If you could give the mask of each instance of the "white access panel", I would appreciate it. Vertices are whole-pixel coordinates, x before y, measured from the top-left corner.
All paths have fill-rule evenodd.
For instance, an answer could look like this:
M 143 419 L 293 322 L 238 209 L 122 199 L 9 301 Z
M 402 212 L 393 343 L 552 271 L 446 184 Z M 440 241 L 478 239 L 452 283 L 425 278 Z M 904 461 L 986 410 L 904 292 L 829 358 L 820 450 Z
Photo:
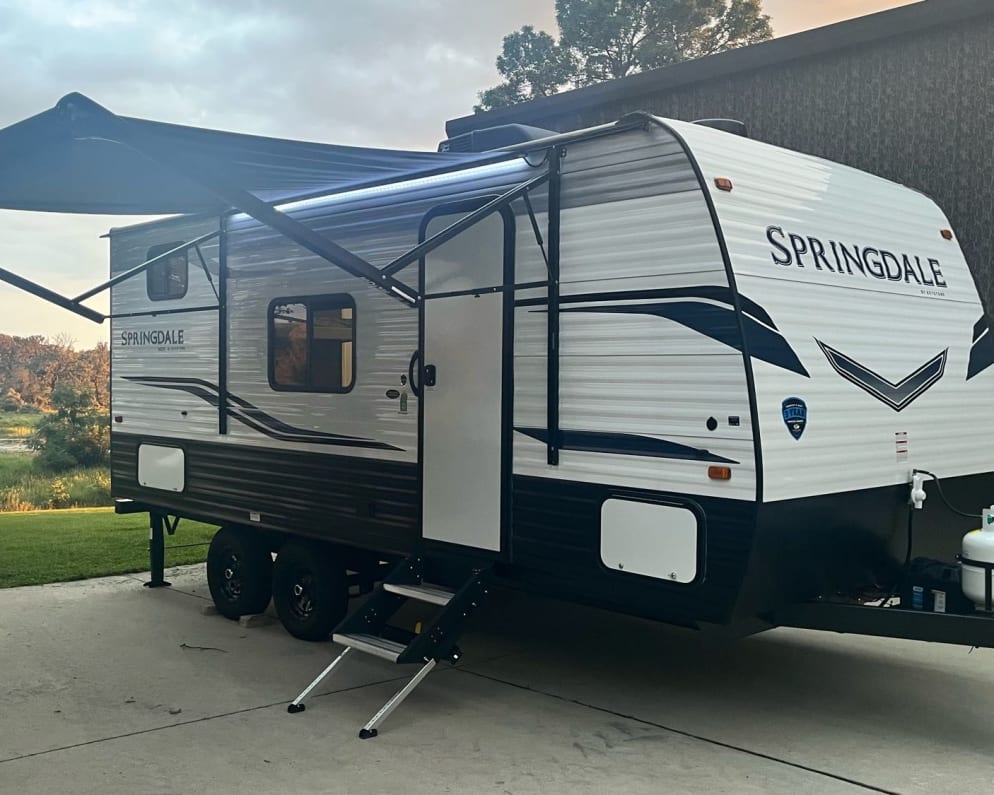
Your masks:
M 176 492 L 182 492 L 185 487 L 185 454 L 181 448 L 142 444 L 138 447 L 138 483 L 144 487 Z
M 434 387 L 423 386 L 423 537 L 493 551 L 501 549 L 503 292 L 429 299 L 425 300 L 425 364 L 436 367 L 437 381 Z
M 604 565 L 613 570 L 685 584 L 693 582 L 698 574 L 699 522 L 697 515 L 687 508 L 619 499 L 609 499 L 604 502 L 601 512 L 601 558 Z

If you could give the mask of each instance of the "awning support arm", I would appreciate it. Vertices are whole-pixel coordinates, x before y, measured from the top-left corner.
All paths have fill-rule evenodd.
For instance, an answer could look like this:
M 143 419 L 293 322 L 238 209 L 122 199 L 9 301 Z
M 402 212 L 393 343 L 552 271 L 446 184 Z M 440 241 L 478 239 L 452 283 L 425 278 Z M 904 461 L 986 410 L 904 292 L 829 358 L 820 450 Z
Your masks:
M 216 182 L 204 179 L 202 175 L 196 178 L 202 185 L 227 202 L 306 249 L 354 276 L 365 279 L 376 286 L 390 292 L 410 306 L 416 306 L 419 300 L 416 291 L 382 272 L 375 266 L 249 193 L 237 188 L 223 186 Z
M 547 464 L 558 467 L 560 454 L 560 253 L 562 194 L 562 161 L 566 150 L 561 146 L 555 146 L 551 155 L 549 167 L 550 175 L 548 217 L 548 260 L 547 365 Z
M 204 168 L 187 162 L 182 158 L 163 151 L 163 147 L 131 127 L 126 120 L 91 101 L 84 107 L 74 109 L 75 115 L 68 120 L 73 134 L 76 138 L 105 139 L 126 146 L 173 170 L 202 187 L 226 203 L 278 232 L 292 241 L 352 275 L 364 279 L 395 296 L 410 306 L 416 306 L 418 302 L 417 292 L 380 271 L 377 267 L 289 216 L 247 191 L 227 183 L 224 179 Z
M 213 289 L 214 284 L 199 247 L 203 243 L 220 236 L 220 231 L 213 231 L 173 248 L 146 261 L 88 290 L 74 298 L 69 298 L 4 269 L 0 269 L 0 280 L 92 321 L 98 323 L 103 323 L 108 316 L 82 305 L 82 302 L 147 270 L 152 265 L 191 248 L 195 248 Z
M 220 298 L 212 276 L 199 244 L 194 246 L 194 247 L 203 271 L 210 286 L 215 295 L 216 299 L 220 302 Z
M 393 274 L 410 265 L 521 196 L 549 180 L 558 178 L 553 169 L 519 185 L 420 244 L 381 269 L 243 189 L 229 183 L 222 177 L 165 151 L 157 142 L 129 125 L 127 121 L 90 100 L 83 105 L 70 108 L 66 119 L 75 138 L 105 139 L 127 146 L 176 171 L 233 207 L 350 274 L 364 279 L 413 307 L 419 305 L 420 297 L 415 290 L 393 278 Z M 70 300 L 12 274 L 5 280 L 17 284 L 35 295 L 44 295 L 54 303 L 102 323 L 104 316 L 80 306 L 80 302 L 146 269 L 156 262 L 180 251 L 196 246 L 218 233 L 209 235 L 152 259 Z M 551 269 L 557 264 L 551 250 L 546 257 Z
M 492 214 L 499 211 L 519 197 L 544 184 L 551 176 L 546 172 L 517 186 L 496 198 L 442 230 L 388 264 L 380 272 L 389 276 L 417 261 Z
M 154 257 L 92 288 L 71 300 L 75 303 L 80 303 L 100 293 L 145 271 L 151 266 L 170 257 L 188 250 L 219 236 L 220 231 L 213 231 L 178 246 Z
M 546 265 L 548 275 L 550 271 L 550 262 L 545 248 L 545 244 L 538 223 L 530 198 L 529 193 L 525 193 L 522 197 L 527 210 L 536 241 L 539 247 Z
M 27 279 L 4 269 L 0 268 L 0 280 L 60 307 L 72 312 L 101 325 L 107 317 L 103 314 L 80 304 L 74 300 L 50 290 Z

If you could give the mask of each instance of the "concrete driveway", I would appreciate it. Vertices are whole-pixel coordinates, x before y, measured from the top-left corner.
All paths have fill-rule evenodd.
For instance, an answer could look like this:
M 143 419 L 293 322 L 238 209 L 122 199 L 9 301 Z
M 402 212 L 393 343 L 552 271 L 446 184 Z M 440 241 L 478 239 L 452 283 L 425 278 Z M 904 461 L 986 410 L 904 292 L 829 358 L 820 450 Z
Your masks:
M 388 721 L 376 740 L 358 741 L 357 730 L 412 671 L 355 654 L 300 715 L 288 716 L 284 706 L 330 659 L 336 647 L 296 642 L 277 623 L 251 628 L 200 612 L 209 599 L 201 566 L 171 571 L 172 589 L 148 591 L 138 576 L 0 591 L 0 792 L 401 792 L 405 793 L 760 792 L 808 793 L 993 791 L 994 787 L 994 658 L 989 651 L 781 630 L 734 644 L 716 646 L 682 631 L 560 603 L 507 594 L 489 607 L 463 645 L 467 656 L 458 669 L 439 668 Z

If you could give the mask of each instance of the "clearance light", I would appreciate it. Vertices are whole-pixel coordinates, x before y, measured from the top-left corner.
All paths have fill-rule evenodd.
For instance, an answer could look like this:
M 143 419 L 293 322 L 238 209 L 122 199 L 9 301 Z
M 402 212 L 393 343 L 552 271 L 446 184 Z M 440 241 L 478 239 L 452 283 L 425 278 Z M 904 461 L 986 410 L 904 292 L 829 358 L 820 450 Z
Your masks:
M 725 192 L 732 192 L 733 188 L 733 184 L 731 180 L 727 178 L 720 177 L 715 179 L 715 184 L 718 189 Z
M 711 480 L 724 480 L 726 481 L 731 479 L 732 473 L 730 467 L 722 466 L 710 466 L 708 469 L 708 475 Z
M 948 229 L 943 229 L 940 234 L 945 240 L 949 241 L 953 240 L 954 236 L 952 230 Z

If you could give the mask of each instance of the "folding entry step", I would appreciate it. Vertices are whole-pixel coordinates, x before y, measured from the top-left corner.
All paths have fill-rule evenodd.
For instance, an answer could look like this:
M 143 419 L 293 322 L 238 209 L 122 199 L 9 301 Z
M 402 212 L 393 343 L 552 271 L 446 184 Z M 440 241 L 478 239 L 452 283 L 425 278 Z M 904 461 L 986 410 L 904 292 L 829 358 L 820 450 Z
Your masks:
M 373 717 L 359 732 L 360 739 L 376 737 L 379 727 L 440 661 L 455 663 L 463 655 L 457 644 L 469 618 L 482 603 L 489 591 L 489 566 L 468 567 L 415 554 L 401 562 L 354 613 L 344 619 L 334 631 L 333 641 L 346 647 L 288 707 L 288 713 L 295 714 L 305 710 L 304 699 L 341 664 L 352 651 L 361 652 L 399 664 L 419 664 L 421 668 Z M 390 625 L 389 620 L 409 600 L 438 606 L 439 610 L 418 634 Z M 436 578 L 451 581 L 462 580 L 462 585 L 454 591 L 430 583 Z M 463 569 L 464 576 L 454 578 L 453 570 Z

